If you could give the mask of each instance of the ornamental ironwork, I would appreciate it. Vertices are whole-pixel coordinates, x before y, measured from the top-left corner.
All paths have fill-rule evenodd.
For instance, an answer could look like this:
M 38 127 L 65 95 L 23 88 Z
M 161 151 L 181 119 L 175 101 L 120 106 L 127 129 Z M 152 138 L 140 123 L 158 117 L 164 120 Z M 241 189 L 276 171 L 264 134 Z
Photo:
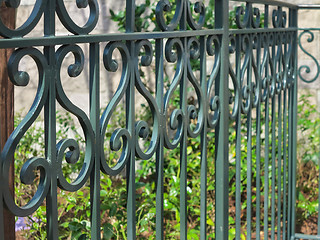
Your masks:
M 127 219 L 126 234 L 128 239 L 136 239 L 136 159 L 153 161 L 156 173 L 155 183 L 156 207 L 155 226 L 151 229 L 158 239 L 165 239 L 164 214 L 164 170 L 166 162 L 165 149 L 180 149 L 179 204 L 180 239 L 186 239 L 189 231 L 188 218 L 189 161 L 200 161 L 200 190 L 201 200 L 199 212 L 200 222 L 199 226 L 200 238 L 228 239 L 229 229 L 234 229 L 236 239 L 240 239 L 242 229 L 246 229 L 246 239 L 260 239 L 260 232 L 264 232 L 262 239 L 292 237 L 295 232 L 295 177 L 297 105 L 297 6 L 291 4 L 265 0 L 232 1 L 214 0 L 214 28 L 206 27 L 206 8 L 203 2 L 192 3 L 187 0 L 166 1 L 160 0 L 155 9 L 157 30 L 149 32 L 135 32 L 135 0 L 127 0 L 125 6 L 125 33 L 101 34 L 91 34 L 99 20 L 99 3 L 95 0 L 76 0 L 77 8 L 89 8 L 89 17 L 84 25 L 80 26 L 71 18 L 63 0 L 36 0 L 32 11 L 25 23 L 15 30 L 7 28 L 0 17 L 0 48 L 15 48 L 8 63 L 9 77 L 13 84 L 22 87 L 28 85 L 30 78 L 27 72 L 18 70 L 23 57 L 30 56 L 36 65 L 38 73 L 38 89 L 31 108 L 12 133 L 1 152 L 0 221 L 0 239 L 7 239 L 3 234 L 3 207 L 16 216 L 24 217 L 33 214 L 42 204 L 46 205 L 47 239 L 59 239 L 57 191 L 77 192 L 90 182 L 90 199 L 91 239 L 101 239 L 100 180 L 102 176 L 117 176 L 126 168 L 127 190 Z M 34 180 L 34 170 L 40 170 L 40 179 L 37 190 L 31 200 L 23 206 L 18 205 L 10 192 L 9 171 L 18 144 L 33 123 L 43 113 L 45 155 L 34 156 L 24 163 L 20 173 L 22 184 L 31 184 Z M 79 76 L 83 70 L 85 58 L 89 58 L 90 111 L 88 115 L 71 101 L 65 92 L 60 75 L 63 60 L 71 54 L 75 62 L 68 67 L 69 77 Z M 80 151 L 79 143 L 73 138 L 57 139 L 56 115 L 57 103 L 78 119 L 84 134 L 84 150 Z M 111 72 L 122 71 L 117 90 L 100 115 L 100 84 L 102 71 Z M 106 129 L 120 102 L 125 102 L 125 127 L 114 129 L 111 136 L 106 135 Z M 68 181 L 64 174 L 62 166 L 65 160 L 68 164 L 75 164 L 81 156 L 83 160 L 82 167 L 73 181 Z M 146 101 L 152 120 L 137 119 L 136 92 Z M 154 66 L 154 77 L 155 91 L 151 92 L 142 79 L 141 66 Z M 187 149 L 191 138 L 200 138 L 199 159 L 190 159 Z M 105 142 L 110 142 L 110 151 L 121 151 L 114 167 L 110 161 L 104 151 Z M 43 37 L 27 37 L 42 20 L 44 23 Z M 208 133 L 214 133 L 214 159 L 208 157 Z M 215 182 L 207 182 L 208 161 L 214 161 Z M 57 35 L 55 26 L 56 16 L 70 35 Z M 170 62 L 174 67 L 169 81 L 165 79 L 164 66 Z M 208 227 L 208 204 L 214 208 L 213 228 Z M 214 202 L 208 202 L 208 185 L 214 185 Z M 5 0 L 7 7 L 18 8 L 19 1 Z M 85 56 L 81 44 L 89 45 L 89 55 Z M 234 20 L 229 13 L 231 3 L 235 5 Z M 194 100 L 191 104 L 188 99 L 190 87 Z M 232 180 L 235 184 L 235 192 L 229 193 Z M 240 177 L 245 168 L 247 172 L 246 180 Z M 245 211 L 242 211 L 243 198 L 247 199 Z M 230 168 L 236 173 L 229 179 Z M 119 53 L 120 59 L 114 57 L 115 52 Z M 231 135 L 235 136 L 234 141 L 229 140 Z

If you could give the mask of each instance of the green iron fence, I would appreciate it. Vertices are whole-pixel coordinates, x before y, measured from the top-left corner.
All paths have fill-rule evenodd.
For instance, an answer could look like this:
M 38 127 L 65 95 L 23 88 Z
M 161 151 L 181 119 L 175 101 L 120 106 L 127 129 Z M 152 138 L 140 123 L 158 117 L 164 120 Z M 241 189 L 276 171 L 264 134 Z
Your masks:
M 156 30 L 147 32 L 135 32 L 135 0 L 125 0 L 125 33 L 101 34 L 90 34 L 95 28 L 99 18 L 99 5 L 96 0 L 76 1 L 78 8 L 90 8 L 88 20 L 83 26 L 77 25 L 69 15 L 63 0 L 36 0 L 33 10 L 25 23 L 15 30 L 7 28 L 0 18 L 0 48 L 15 48 L 8 63 L 8 70 L 11 81 L 17 86 L 27 86 L 30 78 L 27 72 L 19 70 L 20 60 L 29 55 L 35 63 L 38 71 L 38 89 L 30 110 L 15 129 L 5 145 L 1 154 L 0 217 L 0 239 L 5 239 L 3 209 L 7 209 L 15 216 L 28 216 L 44 204 L 46 208 L 47 239 L 59 239 L 59 212 L 57 195 L 60 189 L 66 192 L 77 192 L 90 182 L 90 205 L 91 239 L 101 239 L 101 229 L 100 178 L 118 176 L 125 168 L 127 185 L 126 206 L 127 215 L 126 238 L 136 240 L 136 161 L 140 159 L 153 161 L 156 173 L 155 181 L 155 227 L 150 229 L 158 240 L 166 238 L 164 223 L 164 169 L 167 165 L 166 153 L 180 148 L 179 199 L 180 240 L 188 238 L 190 212 L 188 207 L 190 170 L 187 165 L 192 161 L 200 161 L 200 193 L 199 225 L 200 239 L 230 239 L 232 233 L 235 239 L 295 239 L 295 190 L 297 103 L 297 6 L 283 2 L 258 0 L 238 1 L 214 0 L 214 28 L 206 24 L 206 9 L 203 2 L 190 3 L 186 0 L 178 0 L 173 3 L 165 0 L 159 0 L 155 9 Z M 44 155 L 32 157 L 24 163 L 20 173 L 21 183 L 32 184 L 36 169 L 40 174 L 37 190 L 31 200 L 23 206 L 18 205 L 10 191 L 9 180 L 9 169 L 19 142 L 30 127 L 41 114 L 44 120 Z M 75 62 L 68 67 L 69 77 L 75 77 L 82 73 L 85 57 L 89 58 L 90 107 L 89 116 L 68 99 L 61 82 L 60 72 L 64 59 L 71 53 Z M 56 115 L 57 103 L 77 118 L 83 131 L 85 145 L 82 153 L 76 139 L 57 139 Z M 112 72 L 121 71 L 121 77 L 117 91 L 100 114 L 100 84 L 102 71 Z M 111 135 L 106 135 L 106 130 L 112 116 L 121 102 L 125 104 L 125 127 L 115 129 Z M 72 182 L 66 179 L 62 167 L 64 159 L 69 164 L 76 163 L 80 157 L 83 161 L 82 167 Z M 151 92 L 142 79 L 141 66 L 153 66 L 155 90 Z M 136 119 L 139 108 L 135 103 L 137 93 L 143 97 L 151 114 L 151 119 Z M 187 149 L 191 139 L 200 138 L 199 158 L 191 160 Z M 115 165 L 111 166 L 103 145 L 110 140 L 110 150 L 121 152 Z M 39 23 L 44 22 L 43 36 L 27 37 Z M 55 23 L 58 19 L 70 34 L 57 36 Z M 163 66 L 171 62 L 174 73 L 166 79 Z M 17 8 L 20 3 L 8 0 L 4 3 L 9 7 Z M 210 141 L 214 142 L 214 155 L 208 155 Z M 85 56 L 81 44 L 89 45 L 89 55 Z M 214 174 L 214 182 L 207 182 L 208 174 Z M 208 191 L 214 195 L 214 201 L 208 200 Z M 236 5 L 233 18 L 228 13 Z M 114 52 L 118 52 L 120 59 L 114 59 Z M 189 98 L 190 94 L 196 99 L 191 104 Z M 209 140 L 208 133 L 214 135 Z M 211 215 L 207 212 L 210 205 Z
M 299 79 L 301 79 L 303 83 L 311 84 L 311 87 L 314 87 L 314 85 L 312 86 L 318 79 L 320 69 L 318 60 L 317 51 L 311 50 L 310 46 L 315 39 L 315 35 L 319 32 L 319 28 L 315 27 L 311 27 L 299 26 L 298 31 L 298 38 L 299 50 L 301 50 L 301 55 L 304 55 L 305 59 L 299 59 L 299 63 L 297 71 Z M 319 202 L 320 204 L 319 185 L 317 191 L 314 192 L 318 194 L 317 205 L 317 210 L 318 214 L 317 219 L 317 235 L 312 236 L 312 235 L 303 234 L 299 233 L 295 233 L 295 239 L 320 239 L 320 219 Z M 315 13 L 320 9 L 320 5 L 299 5 L 300 12 L 307 11 L 311 14 Z M 320 159 L 318 154 L 317 161 L 318 165 Z M 297 189 L 299 189 L 300 185 L 297 185 Z M 295 207 L 297 213 L 297 204 Z M 300 192 L 295 195 L 299 196 Z M 298 198 L 297 203 L 301 200 Z M 319 131 L 317 134 L 320 135 Z

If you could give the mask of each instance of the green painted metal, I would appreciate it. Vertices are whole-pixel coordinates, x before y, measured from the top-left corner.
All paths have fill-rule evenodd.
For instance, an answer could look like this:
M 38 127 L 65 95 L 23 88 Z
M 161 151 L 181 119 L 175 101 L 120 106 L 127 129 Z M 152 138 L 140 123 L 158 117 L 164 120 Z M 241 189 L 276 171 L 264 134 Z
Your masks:
M 150 32 L 135 32 L 135 0 L 126 0 L 126 33 L 91 35 L 99 19 L 99 3 L 95 0 L 77 2 L 78 8 L 90 8 L 88 22 L 83 26 L 78 26 L 70 17 L 63 0 L 37 0 L 28 21 L 16 30 L 9 29 L 0 21 L 0 48 L 16 48 L 7 65 L 11 81 L 17 86 L 26 86 L 29 82 L 28 74 L 19 70 L 19 62 L 26 56 L 30 56 L 37 65 L 39 77 L 38 90 L 30 111 L 12 133 L 1 154 L 0 217 L 0 231 L 3 227 L 3 207 L 7 208 L 16 216 L 29 216 L 46 200 L 47 226 L 47 239 L 59 239 L 58 204 L 57 193 L 59 188 L 69 193 L 77 191 L 90 181 L 91 239 L 101 239 L 100 177 L 104 175 L 117 176 L 126 167 L 127 193 L 127 239 L 137 239 L 136 206 L 136 164 L 138 159 L 151 161 L 155 158 L 156 211 L 155 228 L 157 240 L 166 238 L 164 220 L 164 170 L 166 158 L 165 150 L 180 148 L 180 239 L 188 239 L 189 226 L 188 185 L 188 161 L 195 161 L 187 155 L 188 139 L 200 137 L 200 158 L 196 160 L 201 162 L 200 177 L 200 226 L 200 240 L 208 239 L 208 196 L 208 186 L 214 186 L 215 201 L 214 206 L 215 219 L 209 219 L 215 226 L 215 239 L 224 240 L 231 238 L 240 239 L 291 239 L 303 237 L 295 233 L 295 190 L 297 103 L 297 76 L 306 67 L 297 68 L 297 18 L 298 6 L 277 1 L 259 0 L 236 1 L 235 22 L 232 29 L 229 22 L 229 0 L 215 0 L 215 29 L 205 29 L 205 5 L 201 2 L 196 3 L 193 10 L 188 0 L 178 0 L 174 3 L 164 0 L 158 1 L 156 9 L 156 25 L 161 30 Z M 26 162 L 21 172 L 21 182 L 28 184 L 33 181 L 33 170 L 40 169 L 41 177 L 37 192 L 31 201 L 24 206 L 18 206 L 9 192 L 8 172 L 17 144 L 44 108 L 45 144 L 45 156 L 35 156 Z M 75 182 L 68 182 L 63 174 L 62 161 L 66 160 L 69 164 L 79 161 L 80 145 L 73 139 L 58 140 L 56 136 L 56 101 L 79 120 L 85 138 L 84 164 Z M 83 70 L 85 58 L 89 58 L 89 83 L 90 89 L 89 116 L 69 100 L 63 88 L 60 75 L 62 64 L 67 55 L 72 55 L 74 62 L 68 69 L 69 77 L 79 76 Z M 120 84 L 104 110 L 100 115 L 100 84 L 102 71 L 115 72 L 122 63 Z M 125 127 L 114 130 L 110 138 L 106 138 L 106 130 L 112 116 L 121 101 L 125 103 Z M 137 120 L 136 95 L 137 91 L 147 102 L 153 119 L 152 127 L 145 119 Z M 151 93 L 142 81 L 139 67 L 154 66 L 155 93 Z M 110 150 L 122 152 L 116 164 L 112 168 L 104 152 L 105 141 L 110 141 Z M 167 62 L 174 64 L 174 72 L 169 87 L 165 87 L 164 66 Z M 25 35 L 31 32 L 42 18 L 44 22 L 44 36 L 30 38 Z M 208 131 L 214 132 L 215 150 L 215 159 L 208 159 Z M 215 162 L 215 182 L 208 182 L 208 161 Z M 56 20 L 60 21 L 70 35 L 66 36 L 56 36 Z M 171 21 L 167 23 L 166 12 L 170 11 L 171 3 L 176 5 Z M 189 86 L 191 86 L 197 103 L 188 104 Z M 173 111 L 171 103 L 179 88 L 179 103 Z M 89 45 L 89 55 L 85 56 L 80 44 Z M 200 62 L 200 67 L 195 71 L 190 63 L 194 60 Z M 139 144 L 140 139 L 148 144 L 145 150 Z M 15 2 L 7 0 L 6 5 L 16 7 Z M 120 53 L 120 60 L 114 59 L 114 52 Z M 6 239 L 0 232 L 0 240 Z M 301 34 L 312 34 L 306 30 Z M 195 127 L 190 126 L 195 121 Z M 214 60 L 207 60 L 213 56 Z
M 299 35 L 299 46 L 302 51 L 311 58 L 316 65 L 316 71 L 315 76 L 311 79 L 309 80 L 302 76 L 302 72 L 310 73 L 310 67 L 307 65 L 303 65 L 299 67 L 299 72 L 298 70 L 299 78 L 301 79 L 305 82 L 310 83 L 314 82 L 317 78 L 318 79 L 320 68 L 319 64 L 316 58 L 308 52 L 305 49 L 302 44 L 302 39 L 303 35 L 309 35 L 308 39 L 307 40 L 308 42 L 312 42 L 314 39 L 314 33 L 307 29 L 303 30 Z

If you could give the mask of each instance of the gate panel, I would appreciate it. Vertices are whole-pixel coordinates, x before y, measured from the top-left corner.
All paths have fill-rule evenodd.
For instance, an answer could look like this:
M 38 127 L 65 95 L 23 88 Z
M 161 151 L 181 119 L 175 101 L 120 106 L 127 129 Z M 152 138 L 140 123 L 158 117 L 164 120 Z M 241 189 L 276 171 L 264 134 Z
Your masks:
M 125 33 L 107 34 L 90 34 L 95 29 L 99 16 L 99 3 L 95 0 L 77 1 L 78 8 L 90 8 L 88 22 L 83 26 L 79 26 L 71 19 L 63 1 L 37 0 L 33 11 L 24 25 L 15 30 L 9 29 L 0 21 L 0 35 L 6 39 L 0 39 L 0 48 L 16 48 L 7 64 L 11 81 L 17 86 L 26 86 L 30 82 L 28 73 L 19 70 L 19 65 L 24 56 L 30 56 L 37 66 L 39 80 L 37 94 L 29 111 L 12 133 L 1 154 L 0 219 L 0 231 L 4 224 L 3 207 L 7 208 L 16 216 L 29 216 L 45 203 L 47 223 L 47 239 L 59 239 L 59 209 L 58 192 L 64 191 L 68 194 L 79 191 L 86 186 L 90 185 L 90 209 L 91 239 L 101 239 L 103 216 L 100 202 L 101 178 L 120 176 L 126 170 L 126 211 L 127 217 L 126 238 L 137 239 L 137 196 L 136 171 L 138 159 L 153 161 L 155 166 L 155 179 L 147 179 L 155 182 L 156 208 L 155 227 L 156 239 L 168 238 L 164 224 L 165 219 L 164 176 L 168 153 L 180 148 L 179 192 L 176 196 L 179 200 L 180 239 L 187 239 L 192 227 L 200 230 L 199 239 L 244 239 L 289 239 L 294 233 L 296 118 L 297 89 L 296 76 L 296 58 L 297 6 L 274 1 L 231 1 L 215 0 L 215 29 L 208 27 L 205 17 L 206 9 L 202 2 L 191 3 L 186 0 L 178 0 L 173 3 L 163 0 L 158 1 L 155 11 L 156 25 L 159 31 L 145 32 L 135 32 L 135 0 L 126 0 Z M 18 206 L 9 191 L 8 170 L 19 142 L 43 110 L 45 155 L 31 157 L 23 166 L 20 174 L 22 183 L 31 184 L 34 180 L 34 170 L 40 170 L 39 186 L 33 198 L 24 206 Z M 62 64 L 69 54 L 75 62 L 68 67 L 69 77 L 76 77 L 83 71 L 85 59 L 89 59 L 89 82 L 90 104 L 89 114 L 72 103 L 65 92 L 60 75 Z M 84 150 L 74 138 L 57 139 L 57 103 L 76 117 L 84 134 Z M 190 171 L 188 164 L 192 161 L 200 161 L 200 225 L 194 227 L 189 224 Z M 102 71 L 113 72 L 120 70 L 121 76 L 117 90 L 100 115 L 100 87 Z M 125 127 L 114 129 L 110 137 L 105 133 L 112 117 L 121 102 L 125 104 Z M 62 161 L 72 164 L 82 158 L 83 162 L 80 171 L 71 183 L 64 175 Z M 151 92 L 142 80 L 141 66 L 153 65 L 154 70 L 155 93 Z M 138 119 L 137 94 L 147 102 L 152 120 Z M 199 159 L 191 159 L 189 150 L 191 139 L 200 139 Z M 44 36 L 31 38 L 27 36 L 44 16 Z M 108 140 L 111 151 L 121 152 L 114 166 L 104 151 L 104 143 Z M 56 15 L 70 35 L 59 36 L 56 32 Z M 208 157 L 209 134 L 214 134 L 214 157 Z M 166 80 L 164 65 L 169 63 L 173 65 L 171 81 Z M 79 44 L 88 44 L 90 54 L 86 56 Z M 208 202 L 208 187 L 214 194 L 214 202 Z M 212 171 L 216 180 L 209 183 L 207 177 Z M 170 9 L 175 6 L 171 19 L 167 20 Z M 214 162 L 214 170 L 208 168 L 209 161 Z M 17 7 L 15 3 L 7 1 L 8 7 Z M 209 219 L 208 208 L 209 204 L 213 212 Z M 229 15 L 230 6 L 237 6 Z M 189 99 L 190 93 L 195 100 L 190 103 Z M 0 240 L 7 237 L 0 235 Z M 115 58 L 117 52 L 120 59 Z

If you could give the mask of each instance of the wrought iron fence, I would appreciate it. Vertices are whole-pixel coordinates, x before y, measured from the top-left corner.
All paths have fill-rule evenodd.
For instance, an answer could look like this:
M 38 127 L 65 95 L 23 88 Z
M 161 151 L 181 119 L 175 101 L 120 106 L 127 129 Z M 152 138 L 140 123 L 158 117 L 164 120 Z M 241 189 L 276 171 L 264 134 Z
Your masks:
M 298 43 L 299 47 L 298 49 L 302 51 L 299 55 L 299 63 L 297 71 L 302 84 L 308 84 L 313 89 L 319 78 L 319 63 L 317 53 L 317 51 L 311 50 L 310 46 L 314 41 L 317 34 L 320 28 L 309 26 L 308 27 L 304 26 L 299 26 L 298 31 Z M 320 219 L 319 202 L 320 204 L 319 185 L 317 191 L 314 192 L 318 195 L 318 199 L 314 201 L 317 202 L 316 210 L 318 214 L 317 219 L 317 229 L 316 231 L 317 235 L 303 234 L 299 233 L 295 233 L 295 239 L 319 239 L 320 233 Z M 317 12 L 315 11 L 320 9 L 320 5 L 298 5 L 301 13 L 306 10 L 312 14 Z M 300 193 L 297 193 L 298 199 L 297 198 L 296 213 L 300 201 L 299 197 Z M 317 164 L 319 164 L 319 150 L 318 151 Z M 297 185 L 298 190 L 301 186 Z M 316 134 L 320 135 L 320 132 L 316 133 Z M 319 182 L 318 178 L 315 182 Z
M 149 32 L 135 32 L 135 0 L 125 0 L 125 33 L 103 34 L 90 34 L 96 26 L 99 16 L 99 3 L 95 0 L 77 1 L 77 7 L 91 9 L 85 26 L 78 26 L 69 15 L 63 0 L 52 1 L 37 0 L 30 15 L 24 24 L 16 30 L 8 29 L 0 18 L 0 48 L 15 48 L 8 63 L 8 70 L 11 81 L 17 86 L 27 86 L 29 81 L 29 73 L 19 70 L 19 63 L 26 56 L 30 56 L 37 66 L 39 82 L 37 92 L 30 110 L 15 129 L 5 145 L 1 154 L 0 217 L 0 239 L 5 239 L 4 232 L 3 207 L 16 216 L 29 216 L 45 203 L 48 239 L 59 239 L 59 231 L 58 202 L 57 196 L 59 189 L 69 192 L 78 191 L 90 182 L 90 199 L 91 239 L 101 239 L 101 228 L 100 179 L 105 176 L 116 176 L 126 168 L 127 191 L 126 202 L 127 217 L 126 238 L 136 240 L 136 159 L 153 161 L 156 173 L 155 182 L 156 208 L 155 227 L 149 227 L 157 239 L 165 239 L 164 214 L 164 169 L 166 165 L 166 150 L 180 149 L 179 198 L 180 239 L 186 239 L 190 228 L 199 228 L 200 238 L 228 239 L 231 235 L 236 239 L 295 239 L 295 186 L 297 106 L 297 6 L 283 2 L 254 0 L 240 1 L 214 0 L 214 28 L 207 28 L 204 2 L 191 3 L 186 0 L 178 0 L 174 3 L 164 0 L 158 1 L 155 11 L 157 30 Z M 44 137 L 45 155 L 35 156 L 24 163 L 20 175 L 21 183 L 28 184 L 34 182 L 34 170 L 40 170 L 40 176 L 37 190 L 31 200 L 23 206 L 18 205 L 10 192 L 9 168 L 14 164 L 12 160 L 19 142 L 30 127 L 42 113 L 44 117 Z M 73 54 L 74 63 L 69 66 L 68 73 L 71 78 L 82 73 L 85 57 L 89 57 L 90 107 L 89 116 L 68 99 L 61 82 L 60 72 L 62 63 L 68 54 Z M 85 150 L 80 153 L 79 144 L 75 139 L 57 139 L 56 101 L 67 111 L 77 118 L 84 133 Z M 199 226 L 189 226 L 188 191 L 190 174 L 189 161 L 199 161 L 200 190 Z M 100 71 L 116 72 L 119 68 L 121 75 L 118 88 L 101 115 L 100 113 Z M 125 127 L 115 129 L 111 135 L 106 137 L 106 129 L 121 100 L 125 102 Z M 64 159 L 70 165 L 82 157 L 84 161 L 78 174 L 71 182 L 66 179 L 62 167 Z M 142 80 L 141 66 L 154 66 L 155 92 L 150 91 Z M 135 104 L 137 92 L 146 100 L 152 119 L 137 119 L 136 114 L 139 109 Z M 199 159 L 190 159 L 188 145 L 193 138 L 200 138 Z M 108 140 L 112 151 L 120 151 L 119 158 L 113 167 L 103 145 Z M 42 37 L 26 37 L 41 21 L 45 23 Z M 55 27 L 56 16 L 70 34 L 57 37 Z M 209 133 L 214 134 L 214 157 L 208 158 Z M 174 71 L 169 81 L 165 78 L 164 67 L 165 63 L 172 63 Z M 229 12 L 231 3 L 235 6 L 234 24 L 230 27 Z M 4 3 L 9 7 L 17 8 L 20 3 L 8 0 Z M 89 56 L 85 56 L 80 44 L 89 45 Z M 190 87 L 195 100 L 191 104 L 188 99 Z M 215 195 L 213 202 L 208 201 L 208 191 Z M 214 174 L 214 182 L 207 182 L 208 174 Z M 115 60 L 113 55 L 117 50 L 122 59 Z M 208 168 L 208 162 L 214 162 L 213 169 Z M 213 209 L 209 218 L 208 205 Z M 104 68 L 99 68 L 102 59 Z

